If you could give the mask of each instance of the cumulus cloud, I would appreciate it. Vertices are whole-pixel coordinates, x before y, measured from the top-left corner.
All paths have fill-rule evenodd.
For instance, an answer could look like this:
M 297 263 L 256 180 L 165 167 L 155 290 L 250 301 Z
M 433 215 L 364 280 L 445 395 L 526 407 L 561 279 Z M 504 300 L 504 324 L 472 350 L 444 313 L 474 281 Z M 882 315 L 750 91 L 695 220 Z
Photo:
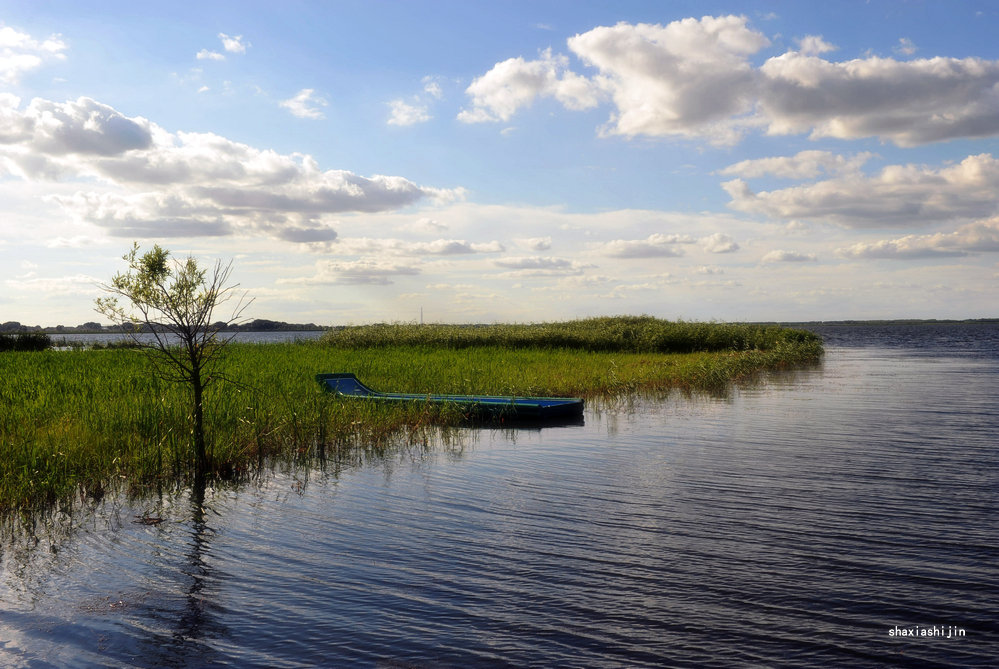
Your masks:
M 571 267 L 573 263 L 571 260 L 564 258 L 533 256 L 528 257 L 512 257 L 494 260 L 494 264 L 501 267 L 513 269 L 565 269 Z
M 960 137 L 981 137 L 999 133 L 999 62 L 972 58 L 960 59 L 940 57 L 907 61 L 876 57 L 835 62 L 798 52 L 789 52 L 765 61 L 760 70 L 763 78 L 759 96 L 760 112 L 766 118 L 770 134 L 792 134 L 809 133 L 812 138 L 831 137 L 842 139 L 877 137 L 901 146 L 910 146 Z
M 845 258 L 862 259 L 906 259 L 961 256 L 967 255 L 964 251 L 935 248 L 919 236 L 910 235 L 899 239 L 891 240 L 884 240 L 871 243 L 862 242 L 837 250 L 837 254 Z
M 814 35 L 810 35 L 798 40 L 799 48 L 799 52 L 806 55 L 817 55 L 831 51 L 835 51 L 837 47 L 826 42 L 821 36 Z
M 814 150 L 804 150 L 793 156 L 770 157 L 759 159 L 744 160 L 722 169 L 719 173 L 726 176 L 739 176 L 745 178 L 760 178 L 768 175 L 782 178 L 801 179 L 815 178 L 823 174 L 839 174 L 856 172 L 875 155 L 865 151 L 852 156 L 845 156 L 826 151 Z
M 628 136 L 701 136 L 717 142 L 732 142 L 739 136 L 742 116 L 752 111 L 755 74 L 747 58 L 769 44 L 765 36 L 747 27 L 745 17 L 726 16 L 676 21 L 664 26 L 660 25 L 620 23 L 612 27 L 600 27 L 568 39 L 569 48 L 587 64 L 600 70 L 597 81 L 609 91 L 617 108 L 608 125 L 608 132 Z
M 493 265 L 510 270 L 502 275 L 509 277 L 544 276 L 556 276 L 570 274 L 579 274 L 588 266 L 573 260 L 565 258 L 546 256 L 523 256 L 519 257 L 509 257 L 493 260 Z
M 201 60 L 213 60 L 220 61 L 225 60 L 224 54 L 206 49 L 202 49 L 196 53 L 196 59 Z
M 222 42 L 226 52 L 233 53 L 244 54 L 249 46 L 252 46 L 248 43 L 243 43 L 243 36 L 240 35 L 233 37 L 221 32 L 217 35 Z
M 52 199 L 77 218 L 106 229 L 111 236 L 130 238 L 159 238 L 227 235 L 233 232 L 232 226 L 220 215 L 209 207 L 198 207 L 185 198 L 169 193 L 144 193 L 125 196 L 106 193 L 78 192 L 70 197 L 53 195 Z
M 571 71 L 566 57 L 545 50 L 537 61 L 514 57 L 497 64 L 466 89 L 473 105 L 458 116 L 465 122 L 505 121 L 540 97 L 552 97 L 570 109 L 592 108 L 608 96 L 615 106 L 603 133 L 626 136 L 701 138 L 716 144 L 734 144 L 750 128 L 765 128 L 769 134 L 798 134 L 845 139 L 873 137 L 905 147 L 962 137 L 981 137 L 999 135 L 999 60 L 938 57 L 903 61 L 875 56 L 838 62 L 824 56 L 836 48 L 817 34 L 798 39 L 798 49 L 770 58 L 756 68 L 749 59 L 771 43 L 741 16 L 690 18 L 663 25 L 618 23 L 614 26 L 600 26 L 566 40 L 571 52 L 597 73 L 587 77 Z M 910 56 L 916 47 L 903 37 L 896 50 Z
M 110 107 L 86 98 L 64 103 L 57 103 L 37 98 L 33 100 L 23 112 L 19 110 L 20 99 L 4 93 L 0 98 L 0 150 L 10 172 L 27 176 L 39 174 L 47 175 L 59 172 L 58 158 L 72 154 L 97 157 L 118 155 L 133 150 L 148 149 L 152 143 L 152 125 L 142 117 L 128 118 Z
M 437 220 L 425 217 L 423 217 L 412 223 L 403 227 L 406 229 L 418 233 L 427 233 L 434 234 L 448 229 L 447 225 Z
M 761 261 L 766 264 L 792 262 L 814 262 L 818 259 L 814 254 L 802 253 L 793 251 L 781 250 L 773 250 L 764 255 Z
M 423 86 L 422 92 L 413 95 L 408 98 L 398 98 L 387 103 L 390 109 L 390 115 L 386 124 L 404 127 L 426 122 L 432 119 L 431 107 L 444 97 L 444 90 L 442 85 L 443 77 L 428 75 L 421 79 Z
M 545 237 L 521 238 L 513 240 L 520 246 L 533 251 L 542 251 L 549 250 L 552 245 L 552 239 L 549 235 Z
M 795 187 L 756 193 L 740 178 L 722 184 L 732 199 L 729 206 L 740 211 L 788 220 L 803 219 L 830 223 L 852 228 L 923 226 L 951 220 L 984 218 L 996 213 L 995 193 L 999 185 L 999 162 L 988 153 L 966 157 L 958 164 L 937 169 L 914 165 L 891 165 L 872 176 L 856 173 Z
M 224 33 L 219 33 L 217 37 L 221 40 L 224 50 L 229 53 L 245 54 L 246 50 L 250 45 L 249 43 L 243 43 L 243 35 L 232 37 Z M 221 61 L 226 59 L 225 55 L 221 53 L 207 49 L 201 49 L 196 55 L 197 60 L 212 60 Z
M 683 255 L 682 249 L 677 248 L 673 245 L 694 243 L 694 239 L 687 236 L 656 233 L 643 240 L 613 240 L 602 245 L 601 252 L 608 257 L 625 258 L 678 257 Z
M 392 238 L 351 238 L 342 240 L 336 247 L 337 252 L 341 254 L 368 255 L 392 255 L 437 256 L 464 255 L 482 253 L 498 253 L 505 250 L 504 246 L 497 241 L 478 243 L 452 239 L 440 239 L 428 242 L 409 242 Z
M 426 198 L 444 201 L 462 196 L 460 191 L 423 188 L 402 177 L 377 175 L 368 178 L 343 170 L 322 170 L 311 156 L 257 149 L 210 133 L 170 133 L 142 117 L 128 117 L 110 107 L 85 97 L 61 104 L 36 98 L 22 111 L 15 96 L 0 94 L 0 173 L 32 181 L 64 179 L 94 182 L 74 194 L 51 197 L 76 219 L 102 226 L 111 234 L 138 238 L 245 233 L 257 233 L 298 242 L 328 241 L 336 237 L 323 217 L 342 212 L 379 212 L 400 208 Z
M 315 89 L 307 88 L 301 90 L 293 97 L 279 103 L 279 106 L 286 109 L 293 115 L 299 118 L 318 120 L 324 119 L 325 115 L 322 113 L 321 108 L 327 106 L 328 102 L 323 98 L 315 94 Z
M 551 48 L 541 52 L 539 60 L 527 61 L 520 57 L 508 59 L 495 65 L 490 71 L 474 80 L 466 90 L 472 101 L 472 109 L 459 112 L 458 119 L 467 123 L 491 121 L 507 121 L 521 108 L 529 106 L 539 97 L 553 97 L 568 108 L 576 110 L 590 108 L 598 103 L 598 89 L 587 79 L 568 70 L 568 58 L 563 55 L 553 55 Z
M 47 60 L 64 60 L 67 46 L 60 35 L 54 34 L 46 39 L 40 41 L 23 32 L 9 26 L 0 26 L 0 81 L 10 84 L 17 84 L 23 74 L 41 67 Z
M 731 236 L 723 233 L 716 233 L 703 238 L 699 241 L 706 252 L 719 254 L 736 252 L 740 248 L 738 244 Z
M 939 233 L 928 235 L 909 235 L 897 239 L 872 242 L 861 242 L 837 250 L 837 254 L 843 257 L 857 259 L 907 259 L 964 256 L 975 252 L 999 253 L 999 217 L 963 225 L 952 233 Z
M 403 126 L 408 126 L 428 121 L 434 118 L 429 114 L 428 109 L 425 105 L 415 104 L 411 104 L 401 99 L 390 101 L 389 105 L 391 110 L 390 119 L 386 122 L 390 125 Z
M 315 285 L 338 284 L 355 285 L 388 285 L 394 283 L 393 278 L 403 276 L 414 276 L 422 273 L 418 266 L 393 262 L 380 259 L 363 258 L 355 261 L 322 261 L 316 264 L 316 272 L 309 277 L 279 280 L 277 283 Z
M 444 93 L 440 78 L 435 76 L 427 75 L 421 80 L 424 85 L 423 91 L 435 99 L 442 100 Z

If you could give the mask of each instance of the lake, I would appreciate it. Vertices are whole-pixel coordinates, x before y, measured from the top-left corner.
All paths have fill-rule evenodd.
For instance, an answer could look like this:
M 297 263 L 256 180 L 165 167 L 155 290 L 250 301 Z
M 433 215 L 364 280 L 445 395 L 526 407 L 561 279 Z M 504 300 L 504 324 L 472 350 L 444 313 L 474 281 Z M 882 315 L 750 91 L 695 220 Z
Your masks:
M 323 330 L 288 331 L 251 331 L 228 333 L 219 333 L 224 338 L 232 335 L 233 341 L 245 343 L 271 343 L 290 342 L 298 340 L 307 341 L 318 339 L 324 332 Z M 123 333 L 104 332 L 104 333 L 70 333 L 62 334 L 49 332 L 49 336 L 55 344 L 60 345 L 64 342 L 69 345 L 78 344 L 106 344 L 114 342 L 131 340 L 131 336 Z M 140 333 L 138 337 L 140 341 L 152 343 L 156 340 L 152 334 Z
M 813 368 L 780 374 L 722 397 L 631 398 L 587 410 L 584 425 L 515 430 L 466 430 L 451 444 L 419 444 L 349 465 L 273 472 L 237 489 L 207 489 L 130 502 L 109 498 L 91 512 L 52 518 L 34 536 L 0 543 L 0 665 L 15 667 L 165 666 L 172 667 L 855 667 L 996 666 L 999 638 L 999 326 L 983 325 L 815 327 L 828 341 L 825 360 Z M 164 519 L 155 525 L 139 522 L 143 516 Z

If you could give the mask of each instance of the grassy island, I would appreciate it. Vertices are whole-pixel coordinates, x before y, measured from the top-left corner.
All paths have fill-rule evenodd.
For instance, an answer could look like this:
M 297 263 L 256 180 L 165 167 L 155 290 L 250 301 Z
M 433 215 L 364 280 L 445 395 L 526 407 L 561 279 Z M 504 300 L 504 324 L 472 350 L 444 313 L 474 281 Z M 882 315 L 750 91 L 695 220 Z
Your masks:
M 341 399 L 321 391 L 313 376 L 323 371 L 351 371 L 377 389 L 422 393 L 579 396 L 592 400 L 626 393 L 713 390 L 761 372 L 814 362 L 823 354 L 820 338 L 808 332 L 772 326 L 672 322 L 646 317 L 618 317 L 529 325 L 456 326 L 434 325 L 375 325 L 330 329 L 319 341 L 276 344 L 230 344 L 206 400 L 206 426 L 213 474 L 222 477 L 241 477 L 270 462 L 350 457 L 395 443 L 426 441 L 431 431 L 459 424 L 458 412 L 422 405 L 395 407 Z M 0 512 L 37 508 L 77 498 L 99 497 L 110 488 L 184 482 L 192 473 L 187 387 L 155 377 L 142 351 L 114 348 L 0 353 Z

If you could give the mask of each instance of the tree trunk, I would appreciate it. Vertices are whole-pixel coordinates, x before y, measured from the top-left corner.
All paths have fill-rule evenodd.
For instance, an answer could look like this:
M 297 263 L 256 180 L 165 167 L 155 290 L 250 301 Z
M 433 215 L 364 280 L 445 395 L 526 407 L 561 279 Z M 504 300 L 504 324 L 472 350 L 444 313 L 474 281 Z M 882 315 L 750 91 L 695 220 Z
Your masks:
M 204 389 L 201 377 L 200 368 L 195 365 L 191 374 L 191 382 L 193 394 L 194 442 L 196 465 L 196 474 L 199 478 L 204 476 L 208 467 L 204 429 L 203 412 L 203 393 Z

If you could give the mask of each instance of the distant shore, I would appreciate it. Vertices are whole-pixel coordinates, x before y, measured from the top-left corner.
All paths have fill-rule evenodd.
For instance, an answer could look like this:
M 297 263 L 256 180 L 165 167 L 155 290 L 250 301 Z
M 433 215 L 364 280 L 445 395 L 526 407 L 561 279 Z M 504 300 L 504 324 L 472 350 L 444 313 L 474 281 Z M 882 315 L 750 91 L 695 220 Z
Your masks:
M 960 319 L 859 319 L 796 321 L 755 321 L 719 323 L 755 326 L 803 327 L 814 326 L 874 326 L 897 325 L 946 324 L 986 324 L 999 323 L 999 317 L 992 318 Z M 25 325 L 15 321 L 0 323 L 0 333 L 42 333 L 51 335 L 68 334 L 110 334 L 123 333 L 131 331 L 128 327 L 116 326 L 90 322 L 74 326 L 51 326 Z M 228 332 L 312 331 L 336 330 L 356 326 L 348 325 L 321 325 L 313 323 L 292 323 L 263 319 L 255 319 L 243 324 L 221 326 L 219 331 Z M 458 324 L 453 327 L 481 327 L 486 324 Z

